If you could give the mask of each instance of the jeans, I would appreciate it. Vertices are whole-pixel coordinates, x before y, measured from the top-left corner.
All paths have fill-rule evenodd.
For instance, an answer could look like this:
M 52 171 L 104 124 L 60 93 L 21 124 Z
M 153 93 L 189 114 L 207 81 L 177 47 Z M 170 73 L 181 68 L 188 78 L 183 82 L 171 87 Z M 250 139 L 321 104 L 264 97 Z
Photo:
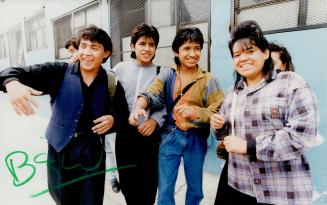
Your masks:
M 158 205 L 175 205 L 174 194 L 175 186 L 178 173 L 178 169 L 182 158 L 184 163 L 184 169 L 187 186 L 185 205 L 198 205 L 203 198 L 202 181 L 204 161 L 207 149 L 207 141 L 205 136 L 197 129 L 189 131 L 183 131 L 173 126 L 165 129 L 161 135 L 161 143 L 159 149 L 159 176 L 158 199 Z

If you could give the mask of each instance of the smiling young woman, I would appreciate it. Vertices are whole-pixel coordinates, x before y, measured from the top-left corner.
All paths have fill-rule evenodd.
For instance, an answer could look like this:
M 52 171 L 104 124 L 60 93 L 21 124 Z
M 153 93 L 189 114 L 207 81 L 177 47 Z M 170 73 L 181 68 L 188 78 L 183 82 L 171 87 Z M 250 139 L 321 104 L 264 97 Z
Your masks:
M 236 79 L 234 86 L 226 95 L 219 114 L 213 114 L 211 118 L 211 126 L 217 137 L 228 153 L 227 159 L 222 172 L 217 192 L 215 204 L 310 204 L 312 199 L 312 184 L 309 166 L 304 154 L 307 145 L 312 143 L 315 139 L 319 119 L 316 98 L 309 86 L 299 75 L 293 72 L 277 72 L 273 67 L 268 48 L 268 42 L 258 24 L 253 21 L 245 21 L 240 24 L 232 34 L 229 48 L 234 62 Z M 220 132 L 226 135 L 222 139 Z

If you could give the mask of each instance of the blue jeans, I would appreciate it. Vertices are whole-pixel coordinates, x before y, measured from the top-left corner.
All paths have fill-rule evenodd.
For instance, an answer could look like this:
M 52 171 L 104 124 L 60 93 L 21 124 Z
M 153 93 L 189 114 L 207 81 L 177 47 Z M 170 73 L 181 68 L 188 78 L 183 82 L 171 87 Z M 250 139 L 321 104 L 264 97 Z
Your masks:
M 184 169 L 187 186 L 185 205 L 198 205 L 203 197 L 202 183 L 203 167 L 205 157 L 207 149 L 207 142 L 206 137 L 196 129 L 191 131 L 183 131 L 173 126 L 164 130 L 161 135 L 161 142 L 159 150 L 159 176 L 158 199 L 158 205 L 175 205 L 174 194 L 175 186 L 178 173 L 178 170 L 182 157 L 184 162 Z

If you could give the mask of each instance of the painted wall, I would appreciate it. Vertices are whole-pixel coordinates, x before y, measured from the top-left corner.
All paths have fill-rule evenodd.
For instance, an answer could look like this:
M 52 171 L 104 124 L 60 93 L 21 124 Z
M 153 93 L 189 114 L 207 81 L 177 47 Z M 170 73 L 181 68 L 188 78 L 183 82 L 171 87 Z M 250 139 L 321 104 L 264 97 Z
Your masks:
M 26 45 L 24 45 L 24 53 L 25 65 L 29 65 L 51 61 L 55 61 L 55 48 L 54 35 L 52 23 L 53 20 L 63 15 L 84 5 L 95 1 L 93 0 L 80 0 L 76 1 L 56 0 L 34 0 L 32 5 L 30 2 L 22 2 L 14 1 L 1 3 L 2 8 L 0 14 L 0 19 L 6 18 L 9 20 L 5 22 L 1 22 L 0 29 L 0 33 L 6 33 L 7 30 L 11 28 L 11 26 L 23 22 L 24 18 L 28 18 L 38 11 L 44 7 L 45 9 L 45 14 L 47 30 L 47 38 L 48 42 L 46 50 L 44 49 L 27 52 Z M 100 7 L 101 23 L 102 27 L 105 31 L 109 32 L 109 27 L 108 18 L 109 14 L 107 1 L 100 1 Z M 9 58 L 0 60 L 0 70 L 10 66 L 10 62 Z M 4 11 L 12 11 L 13 9 L 17 9 L 18 4 L 20 11 L 14 14 L 3 12 Z M 23 39 L 25 39 L 25 31 L 23 28 Z M 108 62 L 104 65 L 110 65 Z
M 321 121 L 319 130 L 323 138 L 327 136 L 327 84 L 327 28 L 321 28 L 319 29 L 305 30 L 293 32 L 287 32 L 267 35 L 268 40 L 283 44 L 290 52 L 292 56 L 296 71 L 307 81 L 317 95 Z M 211 0 L 211 34 L 212 38 L 211 57 L 211 71 L 220 81 L 224 90 L 228 89 L 234 83 L 232 60 L 228 48 L 229 31 L 228 33 L 231 12 L 231 0 Z M 314 189 L 314 205 L 327 204 L 327 181 L 325 176 L 327 175 L 327 160 L 323 156 L 327 156 L 327 143 L 324 143 L 308 151 L 307 156 L 310 162 L 313 179 Z M 213 167 L 207 166 L 208 171 L 215 171 Z M 215 170 L 220 172 L 219 166 Z

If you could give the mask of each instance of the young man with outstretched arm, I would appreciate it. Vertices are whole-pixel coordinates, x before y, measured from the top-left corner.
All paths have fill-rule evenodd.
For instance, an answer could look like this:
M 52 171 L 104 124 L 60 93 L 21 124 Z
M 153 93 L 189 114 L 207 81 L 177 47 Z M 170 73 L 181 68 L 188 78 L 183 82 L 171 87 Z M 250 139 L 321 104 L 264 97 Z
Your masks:
M 0 90 L 7 92 L 12 106 L 18 115 L 33 115 L 36 102 L 33 96 L 49 94 L 51 98 L 51 104 L 52 114 L 46 132 L 46 137 L 48 141 L 48 185 L 51 196 L 57 204 L 102 205 L 104 193 L 105 173 L 105 153 L 103 141 L 104 135 L 116 129 L 119 119 L 116 113 L 120 106 L 126 103 L 121 85 L 117 83 L 114 96 L 110 98 L 109 94 L 107 72 L 100 66 L 110 57 L 112 50 L 111 39 L 105 31 L 95 26 L 90 26 L 78 32 L 77 42 L 79 49 L 79 62 L 72 64 L 61 62 L 46 63 L 18 68 L 8 68 L 0 73 Z

